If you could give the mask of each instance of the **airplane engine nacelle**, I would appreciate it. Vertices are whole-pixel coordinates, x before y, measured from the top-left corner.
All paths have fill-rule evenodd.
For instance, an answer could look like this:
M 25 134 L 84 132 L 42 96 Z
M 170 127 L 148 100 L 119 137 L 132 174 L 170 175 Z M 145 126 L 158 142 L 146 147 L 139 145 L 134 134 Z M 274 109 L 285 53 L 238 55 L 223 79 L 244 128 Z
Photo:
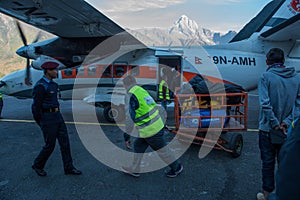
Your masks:
M 34 69 L 41 70 L 42 70 L 41 66 L 46 62 L 50 62 L 49 61 L 58 63 L 59 64 L 58 69 L 59 70 L 61 70 L 67 68 L 67 67 L 58 60 L 48 56 L 42 55 L 40 56 L 36 59 L 37 60 L 32 61 L 31 65 Z

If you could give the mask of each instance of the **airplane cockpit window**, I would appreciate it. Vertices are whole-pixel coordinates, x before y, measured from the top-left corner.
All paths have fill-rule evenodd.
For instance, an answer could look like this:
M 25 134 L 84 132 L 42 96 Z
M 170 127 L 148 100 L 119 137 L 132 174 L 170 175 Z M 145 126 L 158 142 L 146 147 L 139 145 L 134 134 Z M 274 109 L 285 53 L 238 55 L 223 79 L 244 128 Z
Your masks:
M 134 76 L 138 76 L 140 74 L 139 67 L 137 66 L 131 66 L 130 71 L 130 75 Z
M 88 76 L 96 76 L 96 66 L 89 66 L 88 69 Z

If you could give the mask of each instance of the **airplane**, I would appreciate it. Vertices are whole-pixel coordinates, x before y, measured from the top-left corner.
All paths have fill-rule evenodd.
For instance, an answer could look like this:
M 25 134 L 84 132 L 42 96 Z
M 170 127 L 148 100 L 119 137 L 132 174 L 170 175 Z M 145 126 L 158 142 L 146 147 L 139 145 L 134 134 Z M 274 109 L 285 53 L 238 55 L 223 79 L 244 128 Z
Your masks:
M 64 0 L 38 1 L 25 0 L 21 2 L 9 0 L 0 2 L 0 12 L 53 34 L 57 37 L 28 45 L 24 34 L 20 31 L 24 46 L 17 50 L 17 54 L 27 59 L 26 69 L 13 73 L 2 78 L 0 84 L 0 89 L 5 94 L 22 98 L 30 98 L 32 87 L 28 80 L 34 83 L 42 76 L 41 65 L 50 60 L 59 63 L 59 75 L 56 81 L 60 85 L 62 99 L 81 99 L 98 107 L 104 107 L 104 116 L 109 121 L 117 121 L 123 118 L 124 100 L 123 101 L 124 89 L 119 81 L 125 76 L 130 74 L 135 76 L 140 84 L 149 91 L 151 95 L 157 99 L 157 92 L 162 73 L 162 69 L 166 66 L 170 68 L 171 76 L 179 75 L 179 86 L 188 81 L 198 74 L 205 76 L 208 80 L 227 83 L 241 86 L 248 91 L 256 88 L 259 76 L 266 70 L 265 55 L 268 50 L 273 47 L 278 47 L 284 50 L 286 57 L 286 65 L 295 67 L 300 73 L 300 5 L 299 0 L 272 0 L 262 9 L 260 13 L 247 24 L 242 29 L 229 43 L 219 45 L 195 47 L 148 47 L 131 35 L 121 27 L 83 0 L 69 1 Z M 28 64 L 31 58 L 33 63 Z

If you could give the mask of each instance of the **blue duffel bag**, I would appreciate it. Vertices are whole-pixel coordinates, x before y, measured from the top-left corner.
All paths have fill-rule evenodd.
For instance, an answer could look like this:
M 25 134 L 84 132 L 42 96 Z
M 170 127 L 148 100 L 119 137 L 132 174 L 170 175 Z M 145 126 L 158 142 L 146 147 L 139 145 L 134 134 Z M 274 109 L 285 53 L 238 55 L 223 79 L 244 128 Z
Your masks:
M 183 126 L 187 127 L 188 128 L 206 128 L 210 127 L 208 126 L 221 128 L 221 124 L 222 120 L 221 116 L 226 116 L 226 110 L 212 110 L 212 111 L 209 109 L 195 109 L 193 110 L 184 112 L 183 115 L 184 116 L 195 116 L 195 118 L 182 118 L 183 122 Z M 222 127 L 225 127 L 225 124 L 228 122 L 229 118 L 225 118 L 224 123 Z M 198 117 L 202 117 L 201 120 L 201 124 L 200 122 L 200 118 Z M 216 116 L 216 117 L 212 117 L 214 116 Z

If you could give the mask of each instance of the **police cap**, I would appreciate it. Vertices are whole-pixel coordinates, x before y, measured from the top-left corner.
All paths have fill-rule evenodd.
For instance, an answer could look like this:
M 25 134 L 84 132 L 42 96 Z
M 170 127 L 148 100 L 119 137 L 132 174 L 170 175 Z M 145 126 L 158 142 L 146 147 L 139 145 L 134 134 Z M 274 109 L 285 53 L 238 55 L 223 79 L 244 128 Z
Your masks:
M 58 63 L 54 62 L 53 62 L 49 61 L 51 62 L 46 62 L 43 64 L 41 66 L 42 69 L 55 69 L 60 65 Z

